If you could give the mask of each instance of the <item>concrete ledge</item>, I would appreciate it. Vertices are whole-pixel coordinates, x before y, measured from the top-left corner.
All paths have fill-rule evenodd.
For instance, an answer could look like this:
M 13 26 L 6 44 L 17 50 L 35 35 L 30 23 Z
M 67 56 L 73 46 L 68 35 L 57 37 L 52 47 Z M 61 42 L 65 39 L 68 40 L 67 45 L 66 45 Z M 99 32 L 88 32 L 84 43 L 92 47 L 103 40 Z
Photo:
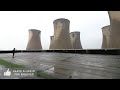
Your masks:
M 80 49 L 78 50 L 16 50 L 15 53 L 18 53 L 25 52 L 23 53 L 28 52 L 48 52 L 61 53 L 71 53 L 84 54 L 100 54 L 113 55 L 120 55 L 120 49 Z M 12 50 L 3 50 L 5 51 L 0 51 L 1 55 L 3 53 L 13 53 Z

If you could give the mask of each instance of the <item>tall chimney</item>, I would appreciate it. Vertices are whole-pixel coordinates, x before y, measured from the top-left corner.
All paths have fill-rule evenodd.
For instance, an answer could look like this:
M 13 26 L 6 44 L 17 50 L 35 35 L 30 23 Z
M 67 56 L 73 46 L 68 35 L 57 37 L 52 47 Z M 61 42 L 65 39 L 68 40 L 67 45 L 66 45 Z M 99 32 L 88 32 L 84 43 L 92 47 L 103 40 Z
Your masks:
M 70 37 L 71 41 L 72 49 L 82 49 L 82 47 L 80 39 L 80 32 L 76 31 L 78 32 L 72 32 L 70 33 Z
M 108 11 L 108 12 L 110 19 L 110 48 L 120 48 L 120 11 Z
M 42 49 L 40 37 L 41 31 L 34 29 L 30 29 L 29 32 L 29 38 L 26 50 L 37 50 Z
M 102 30 L 103 35 L 102 48 L 109 48 L 110 44 L 110 25 L 103 27 Z
M 54 49 L 71 49 L 72 48 L 71 45 L 70 37 L 69 32 L 69 27 L 70 21 L 68 19 L 60 18 L 61 19 L 57 19 L 53 22 L 54 26 Z
M 55 43 L 53 42 L 54 36 L 50 36 L 50 45 L 49 49 L 53 49 L 54 48 L 53 44 Z

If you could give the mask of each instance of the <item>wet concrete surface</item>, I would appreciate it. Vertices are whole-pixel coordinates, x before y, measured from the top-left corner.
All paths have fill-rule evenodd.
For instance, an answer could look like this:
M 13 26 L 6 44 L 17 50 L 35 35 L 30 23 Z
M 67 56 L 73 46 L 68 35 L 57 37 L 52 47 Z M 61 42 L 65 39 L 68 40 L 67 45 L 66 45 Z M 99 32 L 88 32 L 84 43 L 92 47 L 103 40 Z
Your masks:
M 83 54 L 79 54 L 61 53 L 47 53 L 43 52 L 41 53 L 37 52 L 39 53 L 17 53 L 15 54 L 15 58 L 12 58 L 12 54 L 0 54 L 0 58 L 1 58 L 13 63 L 25 65 L 27 67 L 37 70 L 41 70 L 50 75 L 54 77 L 56 77 L 56 79 L 120 79 L 120 55 L 105 55 Z

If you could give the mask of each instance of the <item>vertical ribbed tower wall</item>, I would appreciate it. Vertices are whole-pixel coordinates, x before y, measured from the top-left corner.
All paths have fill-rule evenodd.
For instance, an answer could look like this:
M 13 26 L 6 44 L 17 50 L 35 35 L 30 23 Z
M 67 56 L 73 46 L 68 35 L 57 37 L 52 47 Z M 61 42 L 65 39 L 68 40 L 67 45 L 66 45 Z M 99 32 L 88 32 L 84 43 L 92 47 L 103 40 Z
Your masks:
M 82 47 L 80 37 L 80 32 L 72 32 L 70 33 L 70 37 L 72 48 L 73 49 L 82 49 Z
M 72 48 L 71 45 L 70 37 L 69 32 L 70 34 L 69 30 L 69 26 L 70 22 L 68 19 L 60 18 L 61 19 L 57 19 L 53 22 L 54 26 L 54 49 L 71 49 Z
M 108 11 L 108 12 L 110 19 L 110 48 L 120 48 L 120 11 Z
M 34 29 L 30 29 L 29 32 L 29 38 L 26 50 L 37 50 L 42 49 L 40 36 L 41 32 L 41 31 Z
M 102 48 L 109 48 L 110 44 L 110 25 L 106 26 L 102 28 L 103 37 L 102 44 Z
M 54 49 L 54 45 L 53 47 L 54 44 L 53 39 L 54 41 L 54 36 L 50 36 L 50 45 L 49 49 Z

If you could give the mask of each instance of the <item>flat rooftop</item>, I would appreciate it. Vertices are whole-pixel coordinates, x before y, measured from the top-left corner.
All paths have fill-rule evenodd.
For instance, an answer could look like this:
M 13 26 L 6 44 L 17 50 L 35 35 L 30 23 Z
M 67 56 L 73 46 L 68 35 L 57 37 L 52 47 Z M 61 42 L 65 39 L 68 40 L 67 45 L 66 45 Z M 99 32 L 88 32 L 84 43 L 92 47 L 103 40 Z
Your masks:
M 72 79 L 120 79 L 120 55 L 111 55 L 87 54 L 77 54 L 63 53 L 59 53 L 41 52 L 43 53 L 39 52 L 27 53 L 28 52 L 24 53 L 17 53 L 15 54 L 15 58 L 12 58 L 12 53 L 10 54 L 0 54 L 0 58 L 17 64 L 21 64 L 32 68 L 36 70 L 41 70 L 52 76 L 57 78 L 58 79 L 69 79 L 70 76 L 72 76 Z

